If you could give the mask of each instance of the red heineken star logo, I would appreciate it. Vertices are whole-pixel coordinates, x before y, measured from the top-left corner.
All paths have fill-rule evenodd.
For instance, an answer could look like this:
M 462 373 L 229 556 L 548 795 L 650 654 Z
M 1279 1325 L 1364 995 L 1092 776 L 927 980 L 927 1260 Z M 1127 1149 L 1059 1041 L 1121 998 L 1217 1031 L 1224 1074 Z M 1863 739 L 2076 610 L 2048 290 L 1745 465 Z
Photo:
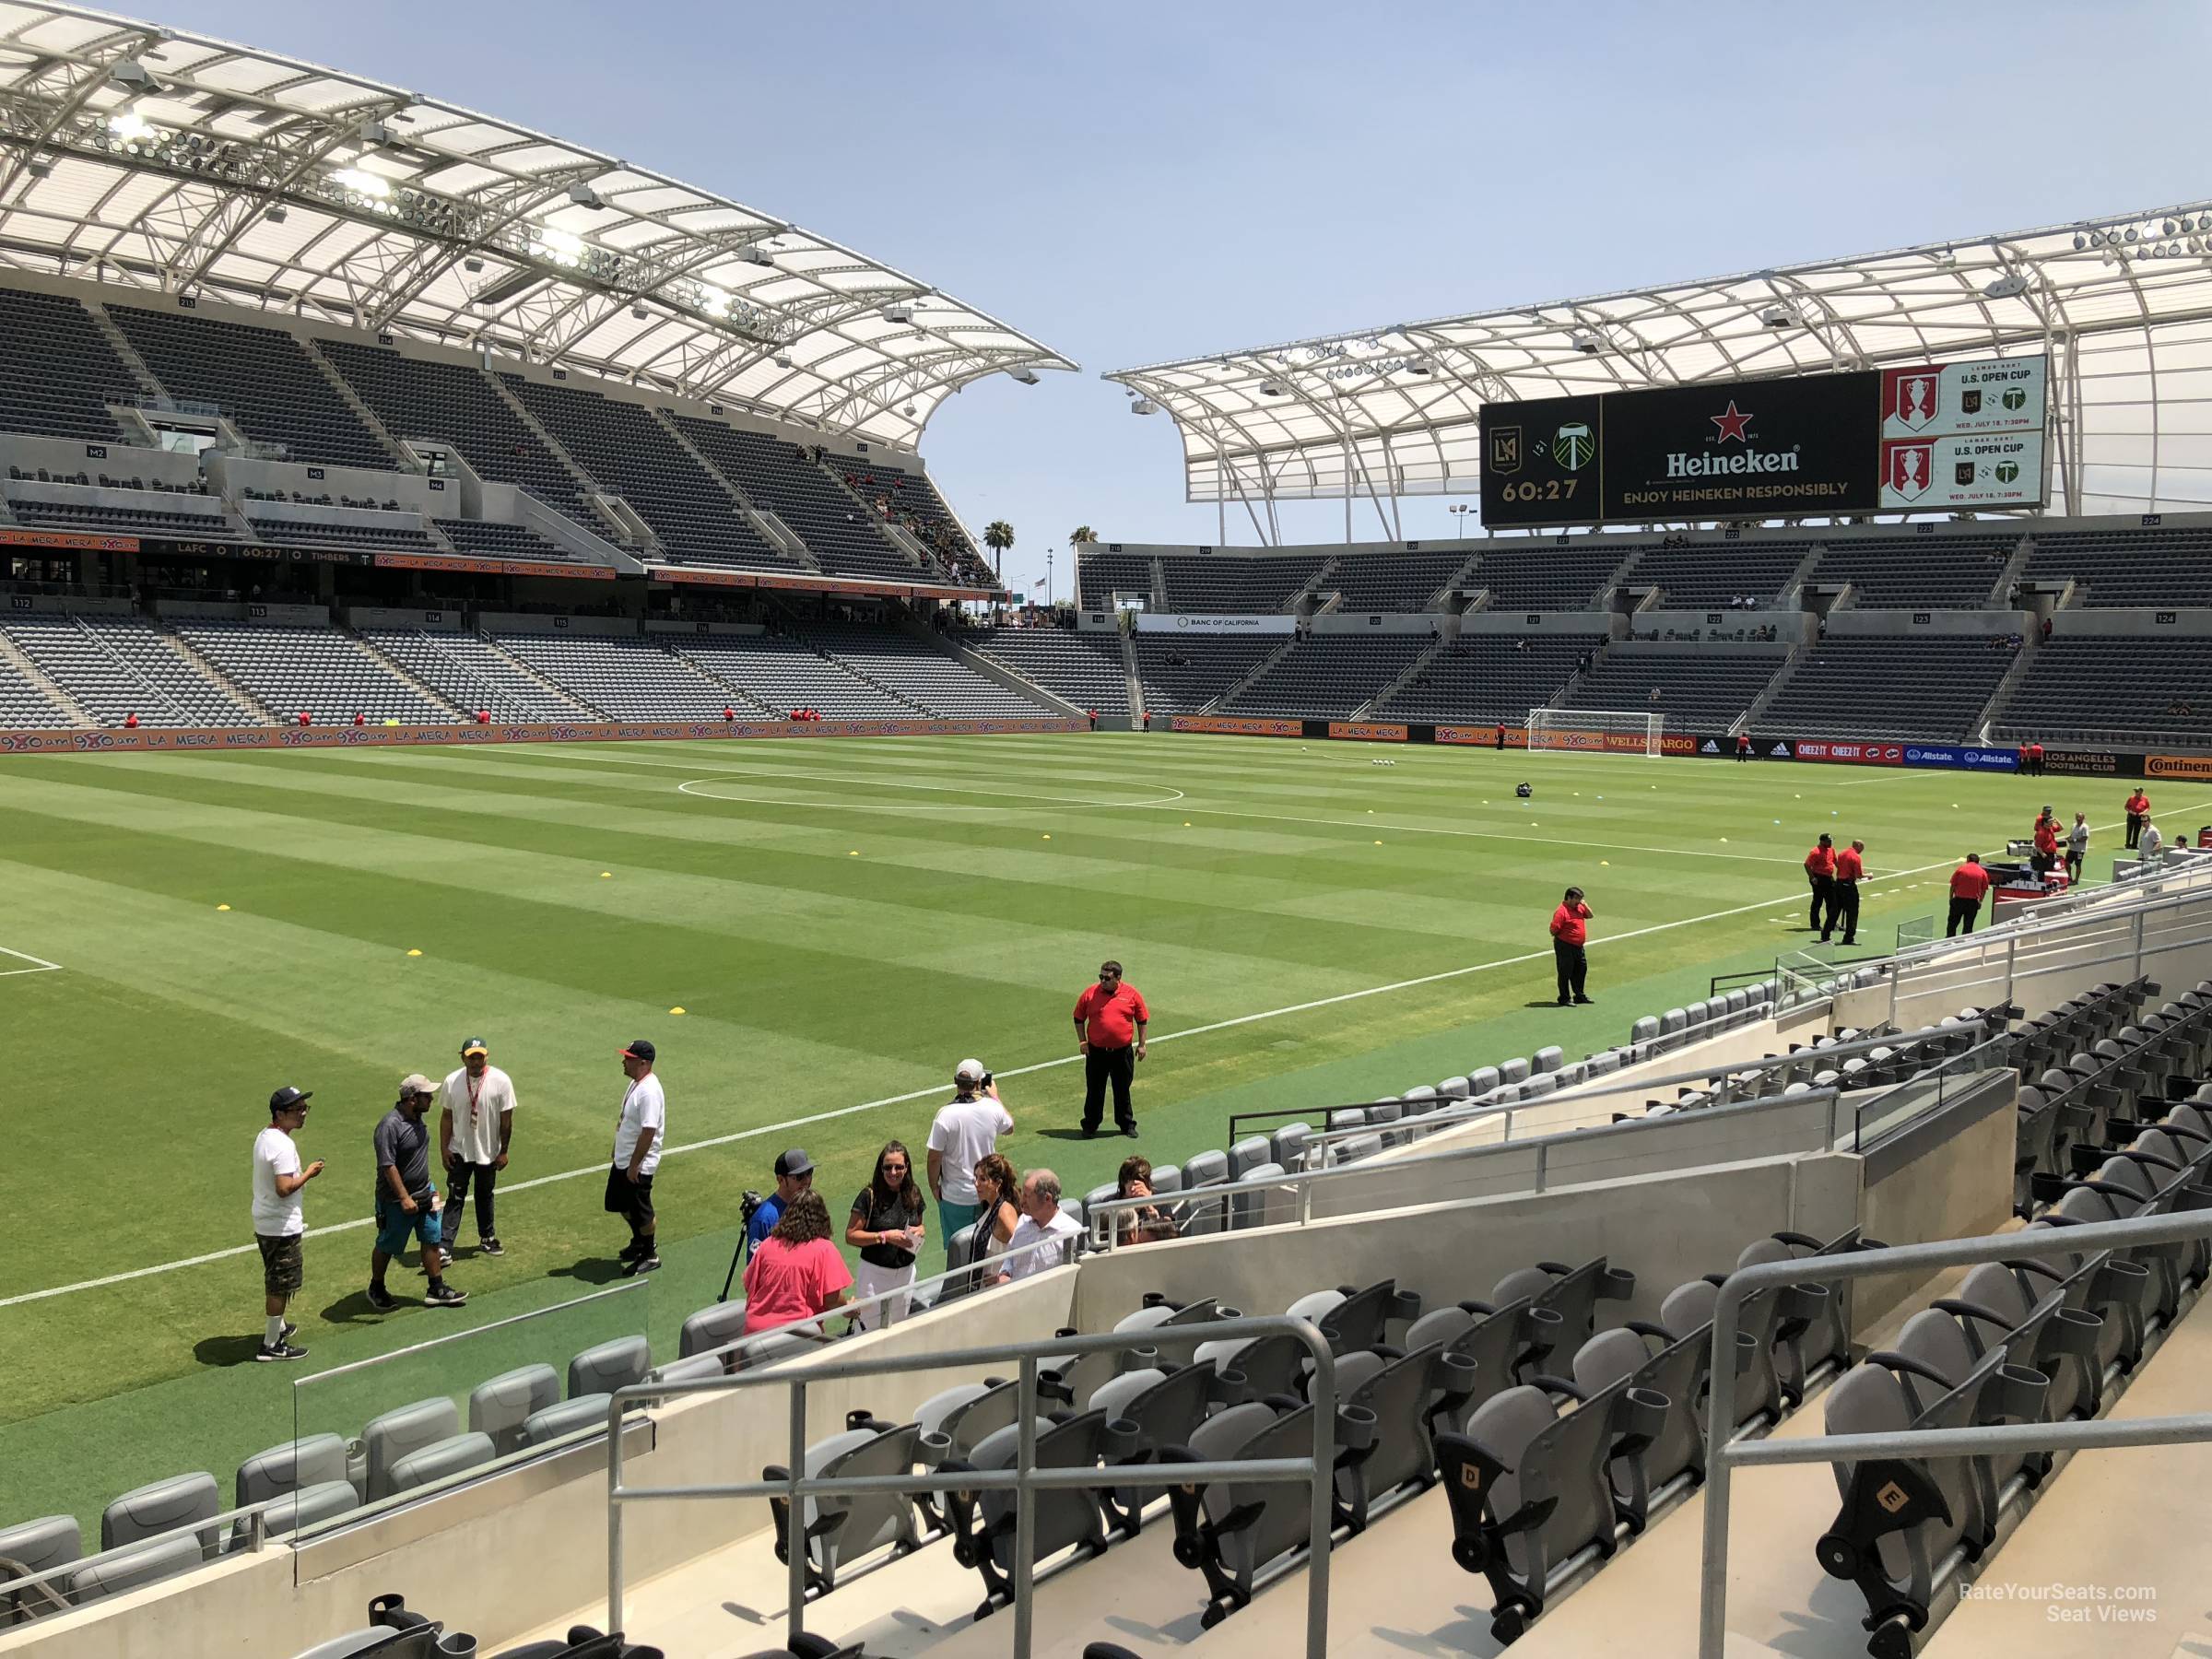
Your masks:
M 1716 442 L 1724 442 L 1732 439 L 1747 444 L 1747 427 L 1752 417 L 1749 413 L 1740 413 L 1732 398 L 1724 414 L 1710 418 L 1720 430 Z

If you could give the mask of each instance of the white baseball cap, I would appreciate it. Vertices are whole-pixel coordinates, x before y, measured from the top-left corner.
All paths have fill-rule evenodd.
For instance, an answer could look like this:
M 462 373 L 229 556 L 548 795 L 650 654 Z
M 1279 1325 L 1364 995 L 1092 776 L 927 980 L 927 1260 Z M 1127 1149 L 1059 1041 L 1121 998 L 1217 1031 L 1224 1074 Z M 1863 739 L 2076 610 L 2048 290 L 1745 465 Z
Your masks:
M 987 1069 L 979 1059 L 970 1058 L 959 1061 L 955 1073 L 956 1079 L 980 1080 L 987 1075 Z

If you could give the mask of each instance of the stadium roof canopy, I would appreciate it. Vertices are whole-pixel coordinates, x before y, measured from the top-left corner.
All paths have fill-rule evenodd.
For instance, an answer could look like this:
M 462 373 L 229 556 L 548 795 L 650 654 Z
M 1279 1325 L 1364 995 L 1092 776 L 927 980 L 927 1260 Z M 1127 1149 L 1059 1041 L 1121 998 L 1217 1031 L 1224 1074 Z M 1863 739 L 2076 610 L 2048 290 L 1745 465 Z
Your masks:
M 2201 202 L 2029 230 L 1368 330 L 1112 371 L 1147 413 L 1164 408 L 1182 429 L 1188 499 L 1264 504 L 1288 498 L 1372 497 L 1387 537 L 1397 534 L 1384 505 L 1400 494 L 1472 494 L 1477 489 L 1477 411 L 1485 403 L 1903 363 L 2050 352 L 2057 451 L 2053 511 L 2138 511 L 2212 501 L 2212 203 Z
M 252 49 L 41 0 L 0 0 L 0 263 L 173 292 L 194 292 L 298 315 L 500 350 L 911 447 L 942 398 L 982 375 L 1076 368 L 1052 349 L 913 277 L 773 216 L 605 155 L 419 95 Z

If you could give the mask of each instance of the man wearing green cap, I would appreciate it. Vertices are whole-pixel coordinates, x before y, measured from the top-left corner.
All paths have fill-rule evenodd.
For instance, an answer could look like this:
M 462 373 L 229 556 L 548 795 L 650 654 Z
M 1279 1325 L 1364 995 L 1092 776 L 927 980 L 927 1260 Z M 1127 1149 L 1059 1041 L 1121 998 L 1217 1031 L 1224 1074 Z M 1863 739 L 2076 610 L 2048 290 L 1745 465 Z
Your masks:
M 498 1174 L 507 1167 L 515 1102 L 512 1081 L 504 1071 L 489 1065 L 484 1038 L 469 1037 L 461 1045 L 462 1066 L 446 1075 L 440 1090 L 439 1135 L 441 1161 L 449 1175 L 448 1205 L 452 1221 L 447 1233 L 455 1232 L 473 1184 L 476 1195 L 476 1217 L 479 1253 L 494 1256 L 504 1254 L 495 1227 L 494 1191 Z

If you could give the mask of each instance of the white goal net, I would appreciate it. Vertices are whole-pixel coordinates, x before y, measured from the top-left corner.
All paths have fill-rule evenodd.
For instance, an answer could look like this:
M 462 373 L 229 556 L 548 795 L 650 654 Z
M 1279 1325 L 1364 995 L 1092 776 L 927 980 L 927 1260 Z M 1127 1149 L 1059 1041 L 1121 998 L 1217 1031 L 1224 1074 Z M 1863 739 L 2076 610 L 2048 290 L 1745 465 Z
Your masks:
M 1529 752 L 1640 753 L 1655 759 L 1663 754 L 1665 717 L 1661 712 L 1564 709 L 1543 707 L 1530 709 L 1526 727 Z

